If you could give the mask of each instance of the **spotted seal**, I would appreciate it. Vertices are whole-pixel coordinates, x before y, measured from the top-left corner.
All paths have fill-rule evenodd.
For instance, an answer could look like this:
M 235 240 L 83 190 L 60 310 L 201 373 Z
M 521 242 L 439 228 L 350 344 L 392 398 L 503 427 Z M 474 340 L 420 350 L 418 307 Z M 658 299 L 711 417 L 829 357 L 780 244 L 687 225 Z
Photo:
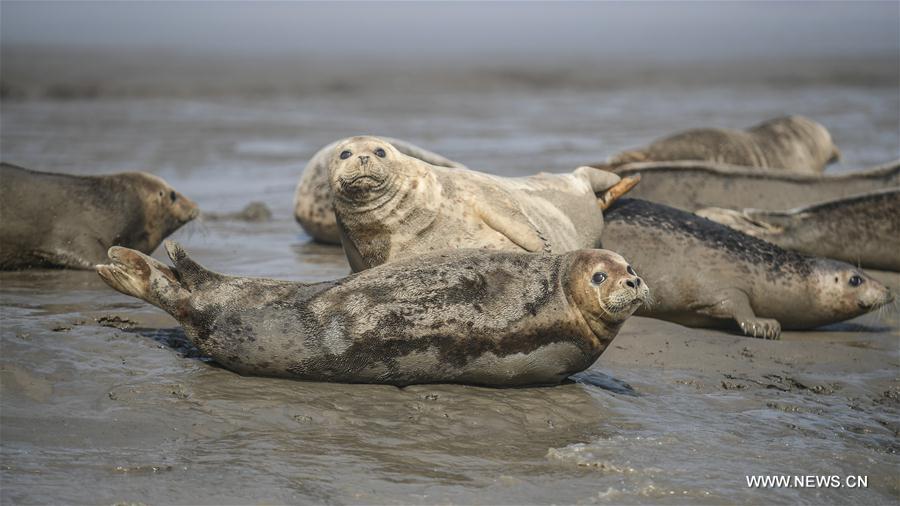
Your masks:
M 498 386 L 553 384 L 589 367 L 607 347 L 625 320 L 648 296 L 647 286 L 619 254 L 601 250 L 580 250 L 563 255 L 498 252 L 479 250 L 445 252 L 385 265 L 334 281 L 313 284 L 227 276 L 208 271 L 190 259 L 178 245 L 168 240 L 165 245 L 174 268 L 133 250 L 113 247 L 108 254 L 113 263 L 97 266 L 98 273 L 112 288 L 162 308 L 179 321 L 193 344 L 228 369 L 246 375 L 261 375 L 316 381 L 402 384 L 445 382 Z
M 802 116 L 788 116 L 769 120 L 744 130 L 709 128 L 688 130 L 653 142 L 645 148 L 626 151 L 610 158 L 608 164 L 613 167 L 634 162 L 693 160 L 714 162 L 741 166 L 788 170 L 800 173 L 820 174 L 826 165 L 839 159 L 840 153 L 827 129 L 819 123 Z
M 755 209 L 734 210 L 719 208 L 707 208 L 698 210 L 696 214 L 790 250 L 812 255 L 832 258 L 869 268 L 900 271 L 900 186 L 780 212 Z
M 307 163 L 296 188 L 294 198 L 294 215 L 297 222 L 314 240 L 324 243 L 341 245 L 340 235 L 334 215 L 331 192 L 328 175 L 328 163 L 335 147 L 346 139 L 342 139 L 331 143 L 320 149 Z M 404 155 L 418 159 L 435 166 L 465 168 L 462 164 L 403 140 L 386 137 L 383 139 Z
M 638 310 L 637 314 L 698 327 L 738 327 L 749 337 L 779 338 L 781 329 L 808 329 L 856 317 L 890 302 L 893 298 L 888 289 L 856 267 L 839 261 L 800 255 L 685 211 L 637 199 L 622 199 L 608 210 L 603 245 L 626 256 L 654 288 L 653 302 Z
M 603 226 L 602 209 L 636 183 L 636 177 L 624 180 L 608 172 L 584 166 L 569 174 L 541 174 L 519 178 L 504 178 L 466 169 L 437 167 L 401 153 L 382 138 L 364 136 L 349 139 L 337 145 L 329 163 L 330 183 L 334 199 L 334 208 L 344 247 L 352 268 L 357 271 L 399 259 L 446 249 L 482 248 L 500 250 L 559 253 L 596 246 Z
M 707 162 L 658 162 L 629 164 L 613 169 L 615 173 L 623 177 L 642 175 L 641 183 L 628 196 L 660 203 L 690 211 L 708 207 L 719 207 L 736 209 L 749 208 L 772 210 L 782 210 L 850 196 L 900 185 L 900 159 L 870 169 L 833 175 L 798 174 L 781 171 L 731 166 Z
M 58 268 L 89 269 L 106 258 L 106 252 L 112 245 L 121 245 L 151 253 L 163 239 L 198 215 L 197 206 L 158 177 L 140 172 L 92 176 L 78 176 L 35 171 L 2 162 L 0 166 L 0 269 L 7 270 L 54 267 Z

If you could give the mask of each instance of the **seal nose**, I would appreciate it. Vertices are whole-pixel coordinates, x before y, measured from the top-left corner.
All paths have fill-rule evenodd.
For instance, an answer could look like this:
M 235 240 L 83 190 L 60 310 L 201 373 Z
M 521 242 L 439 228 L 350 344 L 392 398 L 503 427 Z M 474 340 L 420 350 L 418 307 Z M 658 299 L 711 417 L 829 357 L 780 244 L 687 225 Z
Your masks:
M 641 279 L 638 277 L 633 277 L 635 278 L 625 280 L 625 285 L 631 288 L 636 289 L 641 286 Z
M 360 155 L 358 158 L 362 164 L 367 164 L 369 160 L 370 157 L 366 155 Z

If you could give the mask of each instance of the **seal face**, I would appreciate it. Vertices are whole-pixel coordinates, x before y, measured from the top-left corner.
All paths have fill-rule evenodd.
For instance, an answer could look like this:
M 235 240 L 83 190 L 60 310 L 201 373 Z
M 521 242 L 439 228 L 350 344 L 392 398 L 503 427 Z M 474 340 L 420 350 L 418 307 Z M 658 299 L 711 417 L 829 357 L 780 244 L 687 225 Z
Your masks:
M 891 302 L 893 297 L 887 288 L 850 264 L 798 254 L 695 215 L 666 206 L 635 199 L 625 199 L 609 210 L 603 239 L 604 245 L 626 254 L 654 288 L 654 302 L 640 309 L 637 314 L 700 327 L 739 327 L 744 334 L 755 337 L 777 338 L 782 328 L 808 329 L 856 317 Z
M 475 248 L 516 251 L 561 253 L 596 246 L 603 226 L 602 209 L 634 184 L 635 180 L 626 181 L 606 171 L 585 167 L 570 174 L 540 174 L 524 178 L 503 178 L 465 169 L 437 167 L 404 155 L 382 139 L 375 137 L 355 137 L 340 143 L 335 147 L 329 163 L 329 179 L 334 198 L 334 208 L 344 248 L 353 269 L 357 271 L 399 259 L 447 249 Z
M 106 250 L 113 245 L 123 245 L 148 253 L 152 252 L 163 239 L 198 215 L 197 206 L 158 177 L 144 173 L 136 172 L 99 176 L 75 176 L 34 171 L 3 163 L 0 167 L 0 247 L 0 269 L 8 270 L 47 267 L 89 269 L 106 258 Z
M 840 153 L 826 128 L 813 120 L 800 116 L 789 116 L 769 120 L 745 130 L 707 128 L 684 131 L 654 142 L 645 148 L 623 152 L 611 158 L 608 163 L 612 166 L 638 162 L 692 160 L 753 167 L 787 170 L 803 173 L 820 174 L 826 165 L 839 159 Z
M 337 144 L 344 140 L 340 140 L 323 147 L 309 161 L 304 170 L 295 192 L 294 201 L 294 211 L 295 219 L 308 234 L 316 241 L 333 244 L 341 244 L 340 236 L 333 210 L 332 195 L 329 183 L 328 163 Z M 435 166 L 466 168 L 461 164 L 403 140 L 391 138 L 383 138 L 399 152 Z
M 225 276 L 205 270 L 186 256 L 181 248 L 170 241 L 165 244 L 175 267 L 169 267 L 132 249 L 112 248 L 109 252 L 110 264 L 98 266 L 98 274 L 113 288 L 156 305 L 173 315 L 184 327 L 189 338 L 199 349 L 227 368 L 240 373 L 320 381 L 402 384 L 448 382 L 500 386 L 554 384 L 590 366 L 609 344 L 623 323 L 649 295 L 647 285 L 619 254 L 601 250 L 581 250 L 562 255 L 465 250 L 441 253 L 381 266 L 336 281 L 314 284 Z
M 695 213 L 781 247 L 806 254 L 836 259 L 870 268 L 900 271 L 900 192 L 900 188 L 891 188 L 784 211 L 771 211 L 749 208 L 741 210 L 733 210 L 713 207 L 699 210 Z

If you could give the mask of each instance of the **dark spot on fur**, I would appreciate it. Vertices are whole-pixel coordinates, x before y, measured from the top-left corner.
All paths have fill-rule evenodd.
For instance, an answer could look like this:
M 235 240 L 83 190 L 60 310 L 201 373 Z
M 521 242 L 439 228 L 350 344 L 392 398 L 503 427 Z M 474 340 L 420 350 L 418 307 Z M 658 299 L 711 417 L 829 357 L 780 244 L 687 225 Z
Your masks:
M 783 273 L 794 273 L 805 277 L 811 275 L 812 267 L 809 257 L 783 249 L 773 244 L 748 235 L 694 214 L 664 205 L 637 199 L 620 199 L 604 213 L 608 227 L 620 221 L 628 226 L 638 226 L 647 227 L 693 238 L 707 247 L 725 252 L 739 260 L 756 265 L 764 265 L 776 272 Z

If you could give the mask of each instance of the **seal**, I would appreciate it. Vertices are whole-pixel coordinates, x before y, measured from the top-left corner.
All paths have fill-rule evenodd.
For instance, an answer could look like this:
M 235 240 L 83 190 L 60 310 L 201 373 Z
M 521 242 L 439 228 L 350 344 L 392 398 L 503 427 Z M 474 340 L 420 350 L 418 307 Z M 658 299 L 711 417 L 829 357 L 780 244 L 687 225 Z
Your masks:
M 334 214 L 328 172 L 328 163 L 336 146 L 347 139 L 342 139 L 331 143 L 322 148 L 310 159 L 303 172 L 295 191 L 294 202 L 294 215 L 297 222 L 314 240 L 323 243 L 341 245 L 340 235 Z M 404 154 L 435 166 L 465 168 L 463 165 L 403 140 L 386 137 L 382 138 L 400 152 Z
M 781 210 L 818 203 L 823 201 L 844 198 L 863 193 L 900 185 L 900 159 L 870 169 L 835 175 L 821 175 L 797 174 L 781 171 L 740 167 L 704 162 L 660 162 L 628 164 L 612 170 L 622 177 L 642 175 L 641 183 L 629 196 L 664 204 L 692 212 L 705 207 L 742 208 L 753 208 L 771 210 Z
M 653 288 L 655 301 L 638 310 L 637 314 L 697 327 L 738 327 L 745 335 L 771 339 L 778 338 L 782 329 L 808 329 L 852 318 L 876 309 L 892 301 L 893 297 L 888 289 L 856 267 L 842 262 L 797 254 L 688 212 L 637 199 L 623 199 L 609 209 L 602 244 L 625 255 Z
M 707 218 L 784 248 L 806 254 L 837 259 L 867 268 L 900 271 L 900 186 L 781 212 L 752 209 L 734 210 L 718 208 L 700 209 L 696 214 Z
M 479 250 L 445 252 L 386 265 L 333 281 L 313 284 L 222 275 L 209 271 L 192 261 L 178 245 L 168 240 L 165 245 L 174 268 L 136 251 L 114 246 L 108 253 L 112 263 L 96 267 L 99 274 L 112 288 L 160 307 L 177 319 L 194 345 L 224 367 L 237 373 L 318 381 L 404 385 L 420 383 L 462 383 L 494 386 L 553 385 L 588 367 L 604 352 L 625 321 L 648 296 L 648 287 L 620 255 L 604 250 L 580 250 L 563 255 L 498 252 Z
M 197 206 L 158 177 L 140 172 L 93 176 L 77 176 L 35 171 L 2 162 L 0 169 L 0 270 L 15 270 L 33 268 L 49 268 L 92 269 L 95 264 L 104 260 L 109 247 L 121 244 L 150 254 L 163 239 L 198 215 Z
M 379 137 L 353 137 L 337 145 L 329 163 L 330 183 L 334 199 L 334 208 L 345 251 L 352 268 L 357 271 L 400 259 L 440 250 L 473 248 L 517 251 L 562 253 L 578 249 L 595 247 L 599 240 L 603 225 L 602 209 L 634 185 L 638 178 L 623 180 L 611 173 L 588 167 L 580 168 L 569 174 L 541 174 L 520 178 L 503 178 L 466 169 L 437 167 L 401 153 Z
M 608 164 L 612 167 L 635 162 L 693 160 L 743 166 L 787 170 L 801 173 L 820 174 L 828 164 L 840 159 L 840 152 L 833 142 L 830 134 L 824 126 L 804 116 L 788 116 L 769 120 L 745 130 L 710 128 L 688 130 L 653 142 L 645 148 L 625 151 L 610 158 Z

